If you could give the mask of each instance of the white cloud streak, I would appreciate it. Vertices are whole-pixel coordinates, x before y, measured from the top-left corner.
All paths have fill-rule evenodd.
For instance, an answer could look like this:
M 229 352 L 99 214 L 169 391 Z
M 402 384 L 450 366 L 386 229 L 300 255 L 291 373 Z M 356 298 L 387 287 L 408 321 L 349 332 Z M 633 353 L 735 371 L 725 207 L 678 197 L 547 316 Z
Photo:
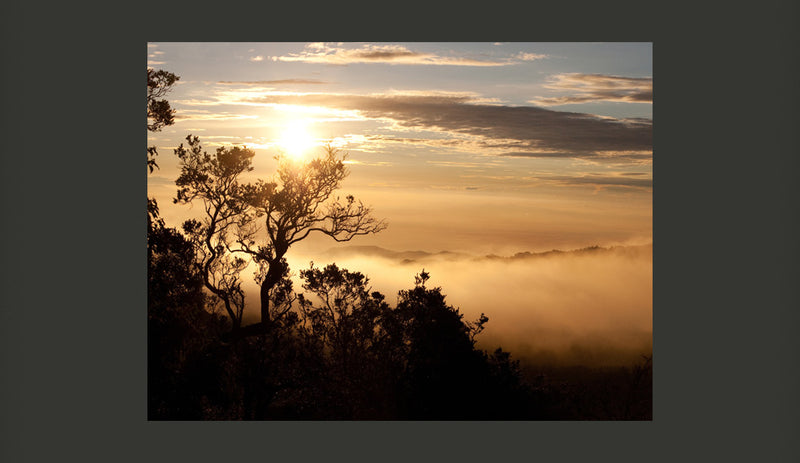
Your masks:
M 528 53 L 521 53 L 510 59 L 500 61 L 480 60 L 462 57 L 451 57 L 413 51 L 405 46 L 388 44 L 384 45 L 370 44 L 363 45 L 359 48 L 346 48 L 338 44 L 313 43 L 306 46 L 303 52 L 271 57 L 274 61 L 343 65 L 361 63 L 374 63 L 416 65 L 461 66 L 489 67 L 514 65 L 521 61 L 544 58 L 547 56 Z

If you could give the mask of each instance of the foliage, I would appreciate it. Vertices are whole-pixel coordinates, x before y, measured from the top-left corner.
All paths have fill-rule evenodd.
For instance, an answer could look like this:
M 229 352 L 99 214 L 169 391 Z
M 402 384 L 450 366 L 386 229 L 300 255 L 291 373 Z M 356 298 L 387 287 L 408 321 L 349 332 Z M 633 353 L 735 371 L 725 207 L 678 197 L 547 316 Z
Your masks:
M 261 179 L 253 183 L 240 183 L 241 174 L 250 171 L 253 151 L 245 148 L 219 148 L 214 155 L 204 152 L 197 137 L 187 136 L 187 148 L 182 145 L 174 151 L 181 161 L 181 173 L 176 182 L 179 188 L 175 202 L 187 204 L 197 199 L 202 202 L 205 214 L 202 222 L 191 221 L 184 224 L 184 230 L 192 237 L 197 246 L 206 287 L 220 300 L 233 321 L 229 341 L 260 334 L 275 328 L 289 312 L 292 301 L 288 267 L 284 258 L 290 247 L 313 233 L 321 233 L 339 241 L 347 241 L 356 236 L 377 232 L 385 228 L 385 223 L 374 218 L 369 207 L 349 195 L 343 201 L 334 194 L 348 173 L 343 162 L 344 155 L 330 146 L 326 147 L 324 155 L 307 163 L 296 163 L 280 157 L 276 176 L 268 181 Z M 244 303 L 240 274 L 248 263 L 247 256 L 257 267 L 255 278 L 260 287 L 260 322 L 245 327 L 241 326 Z
M 147 114 L 148 122 L 147 127 L 149 131 L 158 131 L 165 126 L 173 125 L 174 121 L 174 113 L 168 101 L 162 98 L 171 90 L 173 85 L 179 80 L 179 77 L 172 73 L 162 70 L 156 70 L 148 67 L 147 72 Z
M 323 155 L 306 163 L 299 163 L 280 157 L 276 177 L 270 181 L 261 180 L 245 187 L 242 197 L 255 213 L 259 225 L 263 224 L 266 236 L 258 240 L 259 227 L 240 227 L 239 243 L 241 251 L 251 256 L 256 263 L 266 269 L 261 280 L 261 322 L 266 324 L 275 319 L 270 312 L 270 292 L 286 272 L 284 257 L 290 247 L 315 232 L 329 236 L 337 241 L 348 241 L 356 236 L 379 232 L 386 227 L 385 222 L 374 219 L 371 209 L 350 195 L 343 201 L 333 195 L 348 174 L 343 162 L 344 156 L 335 148 L 327 146 Z
M 176 229 L 166 227 L 164 221 L 159 215 L 158 205 L 154 199 L 148 199 L 148 231 L 147 242 L 148 264 L 148 301 L 151 307 L 163 307 L 167 309 L 185 305 L 196 306 L 203 304 L 202 282 L 195 266 L 193 246 Z M 158 313 L 151 313 L 153 317 Z
M 393 309 L 386 303 L 383 294 L 369 290 L 368 280 L 363 274 L 338 268 L 334 263 L 320 269 L 312 267 L 299 273 L 306 283 L 302 286 L 314 299 L 300 296 L 304 335 L 308 345 L 316 349 L 321 360 L 317 367 L 325 379 L 325 403 L 318 404 L 319 409 L 330 410 L 332 417 L 352 419 L 462 419 L 483 417 L 491 410 L 508 418 L 510 408 L 500 409 L 497 397 L 516 397 L 515 391 L 521 390 L 517 365 L 509 360 L 509 355 L 498 350 L 493 357 L 475 348 L 474 336 L 489 319 L 483 315 L 475 324 L 465 323 L 459 311 L 446 303 L 440 288 L 428 289 L 423 285 L 429 276 L 425 271 L 416 277 L 417 283 L 414 288 L 400 292 L 398 306 Z
M 448 304 L 440 288 L 427 288 L 428 275 L 422 272 L 413 288 L 399 292 L 397 307 L 388 306 L 383 295 L 370 289 L 368 277 L 332 264 L 322 268 L 312 266 L 300 272 L 304 293 L 297 296 L 297 313 L 293 309 L 275 329 L 229 344 L 219 343 L 209 329 L 169 333 L 171 337 L 196 339 L 179 368 L 172 370 L 151 368 L 150 384 L 169 383 L 177 393 L 164 387 L 156 388 L 160 395 L 150 402 L 161 413 L 150 412 L 155 419 L 340 420 L 449 420 L 590 419 L 650 419 L 651 364 L 649 358 L 640 366 L 619 372 L 587 371 L 577 378 L 524 380 L 519 363 L 499 347 L 490 353 L 476 348 L 475 335 L 488 321 L 484 314 L 477 322 L 467 323 L 457 309 Z
M 402 380 L 405 388 L 402 407 L 410 419 L 468 419 L 483 416 L 491 407 L 494 398 L 489 393 L 494 382 L 485 353 L 475 348 L 475 337 L 483 328 L 488 319 L 483 313 L 476 323 L 464 322 L 460 311 L 446 303 L 445 296 L 439 287 L 432 289 L 425 287 L 430 275 L 423 270 L 415 279 L 415 288 L 400 291 L 396 310 L 406 349 L 406 366 Z
M 240 176 L 244 173 L 252 170 L 251 163 L 254 152 L 242 147 L 220 148 L 213 154 L 203 151 L 198 138 L 190 135 L 186 137 L 188 148 L 182 144 L 174 151 L 182 163 L 181 173 L 175 183 L 179 188 L 174 202 L 185 204 L 197 199 L 203 202 L 204 214 L 202 221 L 190 220 L 184 223 L 183 228 L 194 244 L 198 264 L 204 285 L 222 304 L 235 330 L 241 325 L 244 307 L 244 295 L 240 273 L 247 265 L 245 259 L 232 255 L 230 246 L 233 242 L 232 231 L 252 219 L 247 213 L 246 206 L 240 199 L 242 187 L 239 182 Z
M 164 127 L 174 124 L 174 111 L 167 100 L 162 98 L 171 90 L 173 86 L 180 78 L 174 74 L 166 71 L 147 68 L 147 100 L 146 104 L 147 122 L 147 131 L 154 132 L 160 131 Z M 147 148 L 147 164 L 150 174 L 158 167 L 154 157 L 158 154 L 155 146 L 151 146 Z
M 304 282 L 303 288 L 311 294 L 317 303 L 301 294 L 299 298 L 303 329 L 302 333 L 307 343 L 319 351 L 327 376 L 325 393 L 340 405 L 337 413 L 356 418 L 375 418 L 387 416 L 394 407 L 389 394 L 397 375 L 392 373 L 396 347 L 391 342 L 383 325 L 393 314 L 382 294 L 370 291 L 367 278 L 361 273 L 340 269 L 334 263 L 322 269 L 315 268 L 312 263 L 312 267 L 299 273 Z
M 197 395 L 189 392 L 197 390 L 199 384 L 192 380 L 190 373 L 194 359 L 200 357 L 219 335 L 222 329 L 223 321 L 208 311 L 201 277 L 195 264 L 193 245 L 176 229 L 166 227 L 161 217 L 155 200 L 148 200 L 148 227 L 147 244 L 148 266 L 148 351 L 149 409 L 151 418 L 180 417 L 185 419 L 201 417 L 196 412 L 199 406 Z

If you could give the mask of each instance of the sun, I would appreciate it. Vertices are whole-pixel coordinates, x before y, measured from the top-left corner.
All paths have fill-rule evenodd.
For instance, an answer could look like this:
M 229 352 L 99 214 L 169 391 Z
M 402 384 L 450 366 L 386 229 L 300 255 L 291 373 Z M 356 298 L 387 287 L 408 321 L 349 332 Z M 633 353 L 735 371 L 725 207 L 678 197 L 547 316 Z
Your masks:
M 296 120 L 288 123 L 282 130 L 278 143 L 286 155 L 292 159 L 299 160 L 316 144 L 314 137 L 308 132 L 308 124 L 304 121 Z

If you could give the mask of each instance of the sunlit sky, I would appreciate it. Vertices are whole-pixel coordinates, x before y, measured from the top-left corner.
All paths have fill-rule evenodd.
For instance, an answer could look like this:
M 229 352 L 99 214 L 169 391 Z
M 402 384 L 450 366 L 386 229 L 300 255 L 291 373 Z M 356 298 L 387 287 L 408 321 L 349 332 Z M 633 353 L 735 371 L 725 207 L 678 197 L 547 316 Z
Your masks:
M 176 124 L 148 136 L 148 145 L 157 145 L 159 170 L 148 176 L 148 195 L 156 198 L 169 226 L 177 226 L 186 218 L 199 217 L 202 208 L 172 205 L 179 165 L 172 151 L 189 134 L 197 135 L 208 152 L 224 145 L 241 144 L 256 150 L 254 177 L 267 178 L 273 175 L 277 150 L 306 157 L 321 152 L 321 145 L 329 142 L 348 152 L 350 175 L 343 184 L 342 194 L 352 194 L 373 207 L 375 215 L 386 220 L 390 226 L 380 234 L 356 238 L 349 244 L 378 246 L 395 250 L 456 251 L 478 254 L 512 254 L 517 252 L 648 243 L 652 241 L 652 44 L 642 43 L 148 43 L 147 66 L 176 73 L 181 79 L 167 98 L 176 112 Z M 336 247 L 335 242 L 317 237 L 302 244 L 306 251 Z

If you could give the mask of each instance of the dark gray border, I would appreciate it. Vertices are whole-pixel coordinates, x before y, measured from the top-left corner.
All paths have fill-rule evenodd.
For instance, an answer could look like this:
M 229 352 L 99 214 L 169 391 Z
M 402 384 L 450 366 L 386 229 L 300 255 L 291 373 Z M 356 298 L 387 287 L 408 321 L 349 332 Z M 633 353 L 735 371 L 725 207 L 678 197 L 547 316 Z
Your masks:
M 386 6 L 371 3 L 344 11 L 335 3 L 300 6 L 301 14 L 270 2 L 259 11 L 235 2 L 212 5 L 87 4 L 80 1 L 48 5 L 17 2 L 3 6 L 3 163 L 0 169 L 3 207 L 2 390 L 0 461 L 53 461 L 74 456 L 86 461 L 218 461 L 245 454 L 260 459 L 287 456 L 302 460 L 346 454 L 351 459 L 427 459 L 437 456 L 503 461 L 512 457 L 570 461 L 603 458 L 619 461 L 800 461 L 798 411 L 798 240 L 798 120 L 796 2 L 768 0 L 751 9 L 724 2 L 698 4 L 694 2 L 594 2 L 583 0 L 520 8 L 517 3 L 458 4 L 433 14 L 433 4 Z M 144 198 L 142 99 L 146 41 L 408 40 L 425 41 L 654 41 L 655 113 L 655 402 L 653 423 L 154 423 L 146 421 Z

